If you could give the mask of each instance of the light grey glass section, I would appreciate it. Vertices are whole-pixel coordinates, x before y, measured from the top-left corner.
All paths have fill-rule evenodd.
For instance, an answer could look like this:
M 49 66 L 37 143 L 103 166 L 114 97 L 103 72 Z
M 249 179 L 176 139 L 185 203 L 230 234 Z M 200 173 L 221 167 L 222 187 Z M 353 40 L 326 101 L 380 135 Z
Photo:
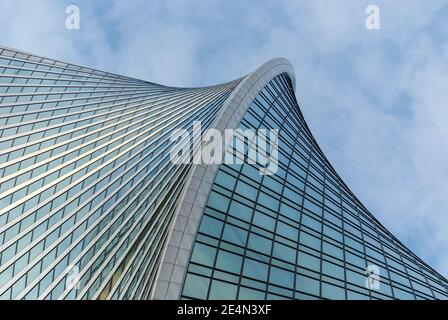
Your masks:
M 193 121 L 201 121 L 203 129 L 209 127 L 240 79 L 219 85 L 201 88 L 173 88 L 42 57 L 0 46 L 0 298 L 6 299 L 148 299 L 151 291 L 182 190 L 192 169 L 191 165 L 175 165 L 168 159 L 173 143 L 169 138 L 174 129 L 192 130 Z

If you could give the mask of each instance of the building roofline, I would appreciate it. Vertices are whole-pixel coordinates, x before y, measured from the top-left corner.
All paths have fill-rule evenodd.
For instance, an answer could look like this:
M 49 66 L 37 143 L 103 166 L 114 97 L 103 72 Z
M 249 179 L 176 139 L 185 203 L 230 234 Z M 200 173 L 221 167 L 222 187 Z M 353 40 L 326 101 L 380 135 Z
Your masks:
M 179 299 L 198 228 L 216 175 L 220 165 L 216 164 L 206 165 L 200 164 L 193 166 L 182 195 L 181 200 L 170 227 L 169 237 L 164 249 L 161 262 L 155 280 L 155 285 L 151 293 L 151 299 Z M 252 102 L 263 88 L 275 77 L 282 74 L 287 74 L 291 81 L 295 91 L 295 76 L 293 67 L 290 61 L 284 58 L 277 58 L 268 61 L 246 76 L 230 94 L 211 126 L 223 133 L 225 129 L 237 129 Z

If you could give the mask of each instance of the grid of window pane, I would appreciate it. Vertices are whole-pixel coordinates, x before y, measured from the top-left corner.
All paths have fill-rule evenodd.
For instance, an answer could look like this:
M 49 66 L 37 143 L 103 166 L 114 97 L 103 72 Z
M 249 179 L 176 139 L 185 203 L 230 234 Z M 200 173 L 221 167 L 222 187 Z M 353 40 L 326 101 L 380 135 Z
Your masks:
M 284 74 L 273 79 L 256 97 L 240 125 L 240 129 L 279 128 L 279 171 L 273 176 L 260 176 L 257 166 L 246 163 L 239 165 L 221 165 L 216 176 L 202 219 L 193 249 L 183 287 L 182 298 L 187 299 L 448 299 L 448 282 L 406 248 L 367 211 L 346 186 L 329 163 L 313 138 L 298 107 L 289 78 Z M 380 286 L 371 290 L 366 285 L 366 268 L 369 264 L 380 268 Z
M 173 216 L 191 166 L 175 166 L 168 160 L 172 144 L 169 138 L 175 128 L 191 128 L 193 121 L 201 120 L 203 127 L 207 128 L 239 80 L 216 86 L 194 89 L 172 88 L 41 57 L 6 48 L 0 48 L 0 299 L 113 298 L 148 298 Z M 80 284 L 76 287 L 70 286 L 69 270 L 79 269 Z

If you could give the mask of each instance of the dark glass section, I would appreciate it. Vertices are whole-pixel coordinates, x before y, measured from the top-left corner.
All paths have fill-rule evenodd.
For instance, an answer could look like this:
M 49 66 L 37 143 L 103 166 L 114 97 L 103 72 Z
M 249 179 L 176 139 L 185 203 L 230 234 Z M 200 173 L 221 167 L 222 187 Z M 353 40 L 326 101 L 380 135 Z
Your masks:
M 319 148 L 312 136 L 299 109 L 290 80 L 285 74 L 273 79 L 256 97 L 240 125 L 241 129 L 279 128 L 279 169 L 275 175 L 260 175 L 257 166 L 246 163 L 239 165 L 221 165 L 215 179 L 201 222 L 184 282 L 182 298 L 187 299 L 411 299 L 448 299 L 447 281 L 407 249 L 378 222 L 355 197 L 339 177 Z M 366 269 L 374 267 L 379 278 L 367 277 Z

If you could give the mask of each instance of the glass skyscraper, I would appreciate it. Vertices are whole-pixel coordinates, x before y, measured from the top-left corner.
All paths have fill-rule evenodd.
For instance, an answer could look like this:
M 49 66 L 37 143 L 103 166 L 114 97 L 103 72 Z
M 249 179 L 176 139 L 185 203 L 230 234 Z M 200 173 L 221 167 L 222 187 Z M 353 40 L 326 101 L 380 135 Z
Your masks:
M 0 298 L 9 299 L 448 299 L 448 281 L 421 260 L 396 239 L 358 200 L 336 173 L 312 136 L 296 101 L 294 70 L 286 59 L 271 60 L 244 77 L 224 84 L 200 88 L 173 88 L 46 58 L 0 46 Z M 274 174 L 260 175 L 258 163 L 222 164 L 176 164 L 170 161 L 170 153 L 176 142 L 169 138 L 177 128 L 193 131 L 194 123 L 199 121 L 204 129 L 278 129 L 278 169 Z M 190 143 L 197 146 L 200 137 L 192 134 Z

